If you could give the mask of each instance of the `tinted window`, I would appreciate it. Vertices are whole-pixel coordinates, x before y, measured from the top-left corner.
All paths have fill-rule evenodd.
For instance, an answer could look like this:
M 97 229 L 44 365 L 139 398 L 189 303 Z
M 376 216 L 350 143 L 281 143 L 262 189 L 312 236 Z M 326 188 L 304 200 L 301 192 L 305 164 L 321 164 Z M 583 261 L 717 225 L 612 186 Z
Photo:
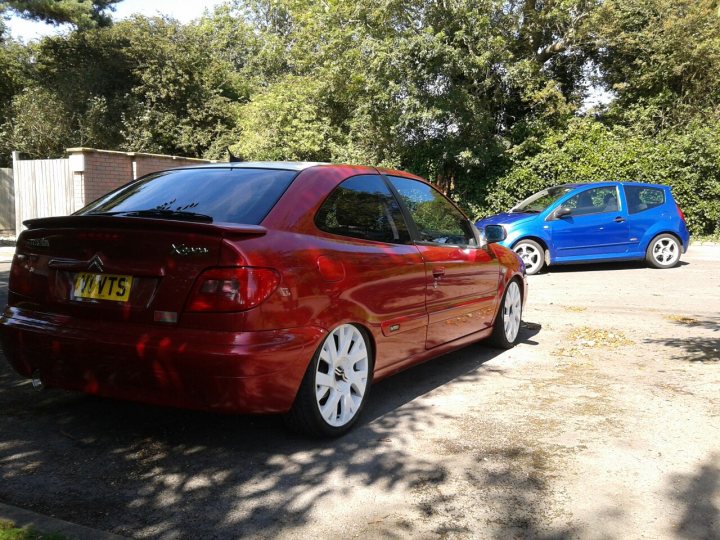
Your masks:
M 80 210 L 76 214 L 137 212 L 150 210 L 163 211 L 190 212 L 209 216 L 216 222 L 259 224 L 264 218 L 287 188 L 296 174 L 294 171 L 259 169 L 189 169 L 162 172 L 146 177 L 122 187 Z
M 341 183 L 329 196 L 318 211 L 315 221 L 318 228 L 329 233 L 369 240 L 391 243 L 409 243 L 410 237 L 399 204 L 381 177 L 374 175 L 363 175 L 353 177 Z
M 664 190 L 657 188 L 653 188 L 638 186 L 624 186 L 625 195 L 628 202 L 628 210 L 630 214 L 636 213 L 659 206 L 665 203 L 665 195 Z
M 417 227 L 421 241 L 439 244 L 462 245 L 476 245 L 476 240 L 470 222 L 454 206 L 445 196 L 427 184 L 414 180 L 397 177 L 389 177 L 393 185 L 398 191 L 409 211 L 411 216 Z
M 609 187 L 602 187 L 585 190 L 569 199 L 561 206 L 571 208 L 573 216 L 610 212 L 617 212 L 619 209 L 617 190 L 613 185 Z

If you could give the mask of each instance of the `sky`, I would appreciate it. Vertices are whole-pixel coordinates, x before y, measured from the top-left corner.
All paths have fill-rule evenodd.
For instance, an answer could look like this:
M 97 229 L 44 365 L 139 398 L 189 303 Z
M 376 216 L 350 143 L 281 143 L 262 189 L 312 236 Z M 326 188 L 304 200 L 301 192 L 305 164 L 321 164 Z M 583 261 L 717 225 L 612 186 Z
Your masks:
M 137 13 L 148 16 L 166 15 L 185 23 L 201 16 L 205 10 L 221 4 L 224 0 L 187 0 L 183 1 L 173 0 L 124 0 L 116 4 L 116 11 L 112 14 L 113 20 L 120 20 Z M 64 26 L 57 27 L 46 23 L 23 20 L 17 17 L 13 17 L 7 23 L 13 37 L 21 39 L 25 42 L 45 36 L 64 32 L 70 27 Z

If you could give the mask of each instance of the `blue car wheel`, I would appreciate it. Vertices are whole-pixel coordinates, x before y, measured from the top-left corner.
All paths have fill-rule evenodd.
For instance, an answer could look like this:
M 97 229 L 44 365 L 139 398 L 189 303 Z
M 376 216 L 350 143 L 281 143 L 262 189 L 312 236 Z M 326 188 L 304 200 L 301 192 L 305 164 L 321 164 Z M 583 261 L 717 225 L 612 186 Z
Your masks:
M 670 234 L 661 234 L 652 239 L 647 248 L 646 257 L 647 262 L 653 267 L 661 269 L 673 267 L 677 265 L 680 259 L 681 247 L 676 237 Z
M 537 273 L 543 268 L 545 261 L 545 251 L 541 245 L 534 241 L 529 239 L 522 239 L 513 246 L 513 251 L 523 260 L 527 275 L 532 275 Z

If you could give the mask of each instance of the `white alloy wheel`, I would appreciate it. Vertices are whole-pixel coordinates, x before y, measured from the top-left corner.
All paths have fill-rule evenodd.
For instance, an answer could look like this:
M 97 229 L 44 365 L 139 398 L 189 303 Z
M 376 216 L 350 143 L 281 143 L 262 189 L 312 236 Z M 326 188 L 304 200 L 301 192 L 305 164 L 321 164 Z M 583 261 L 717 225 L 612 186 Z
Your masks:
M 659 268 L 665 268 L 673 266 L 677 263 L 680 257 L 680 247 L 676 239 L 669 235 L 662 235 L 653 240 L 651 247 L 651 251 L 652 263 Z
M 544 250 L 538 243 L 531 240 L 522 240 L 513 247 L 513 251 L 521 258 L 525 266 L 526 274 L 530 275 L 535 274 L 541 270 L 545 261 L 545 257 Z
M 500 302 L 493 324 L 493 329 L 488 341 L 492 346 L 503 349 L 512 349 L 518 342 L 522 316 L 522 304 L 523 300 L 521 290 L 521 285 L 517 278 L 514 278 L 507 286 Z
M 522 309 L 522 300 L 520 290 L 516 281 L 512 281 L 509 285 L 505 295 L 504 302 L 502 309 L 502 319 L 505 337 L 509 343 L 514 343 L 517 338 L 521 323 Z
M 318 409 L 322 418 L 329 426 L 340 428 L 351 422 L 359 411 L 366 393 L 370 362 L 368 350 L 364 336 L 356 326 L 349 324 L 344 324 L 332 331 L 325 340 L 320 350 L 315 372 L 315 397 Z

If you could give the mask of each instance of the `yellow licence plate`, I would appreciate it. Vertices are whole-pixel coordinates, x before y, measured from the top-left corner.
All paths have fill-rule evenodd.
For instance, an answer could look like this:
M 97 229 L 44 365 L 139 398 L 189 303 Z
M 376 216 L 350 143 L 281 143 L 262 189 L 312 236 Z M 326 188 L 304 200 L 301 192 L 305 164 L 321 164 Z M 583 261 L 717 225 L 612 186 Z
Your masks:
M 86 272 L 77 273 L 75 280 L 74 293 L 74 298 L 97 299 L 124 302 L 128 300 L 133 280 L 132 276 L 90 273 Z

